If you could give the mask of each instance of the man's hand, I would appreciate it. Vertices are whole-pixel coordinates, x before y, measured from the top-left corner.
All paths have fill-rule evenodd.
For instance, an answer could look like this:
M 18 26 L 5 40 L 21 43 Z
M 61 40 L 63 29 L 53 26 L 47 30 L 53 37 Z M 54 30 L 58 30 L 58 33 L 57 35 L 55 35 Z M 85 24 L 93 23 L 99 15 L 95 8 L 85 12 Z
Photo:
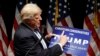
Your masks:
M 49 33 L 45 36 L 45 38 L 49 38 L 49 39 L 53 36 L 57 36 L 55 35 L 57 34 Z
M 59 42 L 63 47 L 65 45 L 68 40 L 66 35 L 64 35 L 64 30 L 60 36 L 60 40 Z

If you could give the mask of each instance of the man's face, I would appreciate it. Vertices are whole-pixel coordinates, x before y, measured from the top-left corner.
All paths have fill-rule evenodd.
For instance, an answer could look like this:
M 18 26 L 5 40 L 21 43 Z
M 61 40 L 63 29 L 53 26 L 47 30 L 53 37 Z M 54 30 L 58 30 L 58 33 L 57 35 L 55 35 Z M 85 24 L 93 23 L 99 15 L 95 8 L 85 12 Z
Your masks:
M 42 18 L 41 17 L 41 13 L 36 13 L 32 18 L 31 20 L 30 18 L 30 26 L 34 28 L 34 27 L 38 27 L 39 29 L 41 22 Z

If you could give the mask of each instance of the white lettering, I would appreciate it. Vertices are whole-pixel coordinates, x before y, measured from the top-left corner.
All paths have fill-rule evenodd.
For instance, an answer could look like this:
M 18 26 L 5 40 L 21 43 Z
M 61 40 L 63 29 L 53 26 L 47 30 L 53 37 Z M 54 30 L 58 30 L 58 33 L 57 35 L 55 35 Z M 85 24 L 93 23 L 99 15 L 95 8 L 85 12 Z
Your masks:
M 69 43 L 72 43 L 73 41 L 74 44 L 85 45 L 89 43 L 88 40 L 80 39 L 71 37 L 67 37 Z
M 80 30 L 75 29 L 67 28 L 55 27 L 56 30 L 62 30 L 74 33 L 84 34 L 85 35 L 89 35 L 89 32 Z
M 68 36 L 68 41 L 68 42 L 72 42 L 73 40 L 73 38 L 70 38 L 70 40 Z
M 75 38 L 74 41 L 74 43 L 79 44 L 81 44 L 82 40 L 83 39 L 79 39 Z
M 82 46 L 83 45 L 90 43 L 87 41 L 89 40 L 83 40 Z

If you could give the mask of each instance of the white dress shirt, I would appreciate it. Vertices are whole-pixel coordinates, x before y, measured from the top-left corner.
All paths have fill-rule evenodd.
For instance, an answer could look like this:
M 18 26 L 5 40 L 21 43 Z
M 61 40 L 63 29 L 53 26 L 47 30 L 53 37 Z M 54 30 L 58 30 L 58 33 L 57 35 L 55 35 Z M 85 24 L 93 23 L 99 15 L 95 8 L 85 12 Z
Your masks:
M 44 49 L 47 49 L 47 46 L 43 38 L 41 41 L 41 43 Z M 41 39 L 41 36 L 39 32 L 37 31 L 38 32 L 34 32 L 38 38 L 39 39 Z

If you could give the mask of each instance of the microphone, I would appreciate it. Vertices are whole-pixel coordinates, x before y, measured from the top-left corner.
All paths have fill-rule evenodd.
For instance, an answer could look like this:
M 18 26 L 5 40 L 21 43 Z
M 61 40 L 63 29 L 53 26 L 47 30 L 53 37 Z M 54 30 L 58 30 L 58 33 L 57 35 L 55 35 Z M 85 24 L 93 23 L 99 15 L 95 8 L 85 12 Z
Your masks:
M 27 56 L 29 52 L 37 46 L 37 43 L 38 45 L 41 40 L 42 40 L 42 36 L 41 39 L 37 42 L 36 42 L 35 46 L 33 43 L 34 47 L 33 45 L 26 53 L 25 56 Z

